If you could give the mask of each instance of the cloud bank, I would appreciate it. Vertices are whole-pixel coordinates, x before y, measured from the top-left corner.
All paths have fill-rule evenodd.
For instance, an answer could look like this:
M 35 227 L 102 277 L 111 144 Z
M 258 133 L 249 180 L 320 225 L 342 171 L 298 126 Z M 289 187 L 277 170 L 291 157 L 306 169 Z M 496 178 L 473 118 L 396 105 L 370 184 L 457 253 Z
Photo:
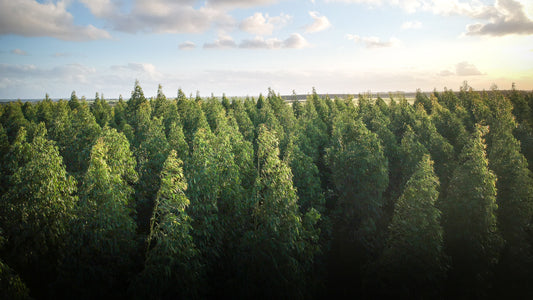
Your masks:
M 456 75 L 457 76 L 471 76 L 486 75 L 480 71 L 475 65 L 471 63 L 466 61 L 463 61 L 458 63 L 455 66 L 455 71 L 445 70 L 439 71 L 438 75 L 443 77 Z
M 112 37 L 107 31 L 97 28 L 92 25 L 82 26 L 74 24 L 74 17 L 66 9 L 70 1 L 64 0 L 56 2 L 49 2 L 41 3 L 31 0 L 19 0 L 15 1 L 9 0 L 0 0 L 0 34 L 15 34 L 30 37 L 34 37 L 47 36 L 63 40 L 72 41 L 82 41 L 104 39 L 108 39 Z
M 250 49 L 299 49 L 306 48 L 311 46 L 309 42 L 301 35 L 297 33 L 293 33 L 287 38 L 283 40 L 276 38 L 272 38 L 266 39 L 260 36 L 256 36 L 255 38 L 251 39 L 244 39 L 238 45 L 230 36 L 219 36 L 218 39 L 211 43 L 205 43 L 203 47 L 205 49 L 229 49 L 233 48 Z
M 400 40 L 396 38 L 392 37 L 387 41 L 382 41 L 379 37 L 371 36 L 365 37 L 361 37 L 357 35 L 349 34 L 348 33 L 345 37 L 349 40 L 353 41 L 358 44 L 358 43 L 362 43 L 364 44 L 366 48 L 370 49 L 383 48 L 395 47 L 400 45 Z
M 272 35 L 274 29 L 282 27 L 288 23 L 292 18 L 291 16 L 284 14 L 279 14 L 281 16 L 271 17 L 267 14 L 263 15 L 262 13 L 258 12 L 253 15 L 245 19 L 240 23 L 239 28 L 244 31 L 252 34 L 264 36 L 265 35 Z
M 521 35 L 533 35 L 533 21 L 527 14 L 523 2 L 516 0 L 495 0 L 493 4 L 487 4 L 478 0 L 465 2 L 458 0 L 350 0 L 328 0 L 325 2 L 338 2 L 360 4 L 364 4 L 371 8 L 386 5 L 399 7 L 407 12 L 412 13 L 423 11 L 430 12 L 437 15 L 448 16 L 464 16 L 472 19 L 482 21 L 476 23 L 467 25 L 465 35 L 486 35 L 490 36 Z

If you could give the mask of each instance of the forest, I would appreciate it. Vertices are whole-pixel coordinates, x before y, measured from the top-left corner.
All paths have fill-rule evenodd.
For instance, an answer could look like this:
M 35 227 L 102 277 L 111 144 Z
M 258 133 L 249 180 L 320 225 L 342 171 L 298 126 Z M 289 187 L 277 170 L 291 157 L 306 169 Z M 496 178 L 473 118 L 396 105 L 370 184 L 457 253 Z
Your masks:
M 364 94 L 343 99 L 318 96 L 314 89 L 305 100 L 288 103 L 271 89 L 266 96 L 236 98 L 187 96 L 179 89 L 176 98 L 166 98 L 160 86 L 156 97 L 147 98 L 137 81 L 129 99 L 110 103 L 97 93 L 94 102 L 80 98 L 73 92 L 69 100 L 28 102 L 14 101 L 0 105 L 0 299 L 185 299 L 226 298 L 239 299 L 450 298 L 533 298 L 533 92 L 513 90 L 477 91 L 465 84 L 456 91 L 446 89 L 429 93 L 418 92 L 413 102 L 398 94 L 382 98 Z

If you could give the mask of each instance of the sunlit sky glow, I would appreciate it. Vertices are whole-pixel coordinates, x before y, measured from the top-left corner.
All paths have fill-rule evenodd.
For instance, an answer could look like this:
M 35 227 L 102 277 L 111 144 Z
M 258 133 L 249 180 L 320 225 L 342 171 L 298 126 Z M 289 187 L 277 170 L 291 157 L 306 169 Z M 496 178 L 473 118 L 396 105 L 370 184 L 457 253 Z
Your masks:
M 168 97 L 174 97 L 179 87 L 187 94 L 199 92 L 203 95 L 258 96 L 270 87 L 280 94 L 307 94 L 314 86 L 319 93 L 347 93 L 400 91 L 458 89 L 464 81 L 476 89 L 490 89 L 494 83 L 501 89 L 509 89 L 514 81 L 518 89 L 533 90 L 533 0 L 340 0 L 288 1 L 264 0 L 211 0 L 205 1 L 183 0 L 64 0 L 60 1 L 0 0 L 0 98 L 43 98 L 46 92 L 53 98 L 68 98 L 73 90 L 91 99 L 97 91 L 107 98 L 128 97 L 137 78 L 147 95 L 155 95 L 159 83 Z

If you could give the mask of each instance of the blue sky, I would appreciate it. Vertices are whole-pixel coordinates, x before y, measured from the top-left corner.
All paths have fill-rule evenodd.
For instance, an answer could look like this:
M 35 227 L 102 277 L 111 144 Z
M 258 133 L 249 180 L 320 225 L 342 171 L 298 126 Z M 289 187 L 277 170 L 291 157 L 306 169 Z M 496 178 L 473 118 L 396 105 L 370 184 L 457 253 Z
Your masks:
M 465 80 L 475 89 L 489 89 L 494 85 L 507 90 L 513 82 L 521 89 L 533 90 L 533 0 L 340 0 L 288 1 L 264 0 L 177 0 L 39 0 L 0 0 L 0 98 L 43 98 L 47 92 L 52 98 L 69 98 L 71 91 L 92 99 L 97 91 L 107 98 L 129 97 L 134 83 L 138 79 L 147 96 L 155 95 L 159 83 L 168 97 L 175 97 L 178 87 L 188 94 L 199 92 L 203 95 L 256 96 L 267 91 L 269 87 L 282 94 L 309 93 L 314 86 L 319 93 L 347 93 L 400 91 L 458 89 Z

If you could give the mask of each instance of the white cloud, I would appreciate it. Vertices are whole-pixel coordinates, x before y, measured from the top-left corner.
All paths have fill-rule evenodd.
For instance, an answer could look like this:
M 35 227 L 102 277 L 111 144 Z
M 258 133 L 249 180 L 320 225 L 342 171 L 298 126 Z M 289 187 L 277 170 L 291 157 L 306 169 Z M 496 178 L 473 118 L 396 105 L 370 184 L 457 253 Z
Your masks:
M 448 69 L 440 71 L 437 75 L 442 77 L 455 76 L 471 76 L 486 75 L 480 71 L 479 70 L 475 65 L 471 63 L 466 61 L 462 61 L 462 62 L 456 64 L 454 67 L 455 70 L 453 71 L 448 70 Z
M 473 19 L 486 21 L 484 23 L 480 23 L 471 24 L 466 27 L 466 35 L 480 35 L 501 36 L 513 34 L 529 35 L 533 35 L 533 20 L 528 15 L 524 5 L 525 1 L 513 0 L 495 0 L 493 4 L 489 5 L 484 1 L 476 0 L 464 2 L 460 0 L 327 0 L 327 2 L 339 2 L 363 4 L 372 7 L 387 5 L 400 7 L 406 11 L 412 13 L 419 11 L 428 11 L 437 15 L 450 16 L 454 15 L 463 16 Z
M 222 7 L 227 9 L 242 8 L 246 8 L 250 7 L 261 6 L 271 4 L 278 2 L 278 0 L 210 0 L 206 1 L 208 5 L 215 7 Z
M 52 98 L 68 97 L 74 89 L 79 96 L 85 96 L 93 97 L 95 92 L 104 92 L 108 98 L 117 98 L 120 93 L 126 97 L 132 90 L 134 80 L 138 78 L 143 87 L 151 86 L 151 89 L 144 89 L 150 94 L 154 95 L 157 90 L 158 83 L 167 84 L 171 82 L 180 82 L 185 79 L 171 74 L 162 74 L 153 64 L 147 63 L 127 63 L 129 64 L 111 66 L 97 69 L 93 67 L 80 64 L 68 64 L 50 68 L 46 68 L 33 65 L 0 64 L 0 98 L 23 99 L 33 99 L 43 97 L 48 92 Z
M 365 37 L 361 37 L 357 35 L 347 34 L 346 39 L 354 41 L 356 43 L 362 43 L 366 46 L 365 47 L 370 49 L 377 48 L 382 48 L 395 47 L 400 45 L 400 40 L 396 38 L 391 38 L 387 41 L 382 41 L 379 37 L 371 36 Z
M 449 70 L 443 70 L 439 72 L 438 75 L 438 76 L 442 76 L 443 77 L 455 75 L 455 73 Z
M 254 15 L 247 18 L 242 21 L 240 25 L 240 29 L 247 32 L 258 35 L 271 35 L 274 28 L 274 25 L 268 22 L 266 18 L 260 13 L 255 13 Z M 268 17 L 268 14 L 265 16 Z
M 283 41 L 283 48 L 299 49 L 306 48 L 310 46 L 310 45 L 306 39 L 301 35 L 297 33 L 294 33 L 289 37 Z
M 18 49 L 15 49 L 11 50 L 11 53 L 17 55 L 23 56 L 27 56 L 29 55 L 26 51 L 16 48 Z
M 381 6 L 386 4 L 395 6 L 399 6 L 408 12 L 414 12 L 423 5 L 427 1 L 421 0 L 326 0 L 326 2 L 341 2 L 345 3 L 364 4 L 372 8 Z
M 275 27 L 281 27 L 287 24 L 291 20 L 291 16 L 284 14 L 275 17 L 271 17 L 266 13 L 264 17 L 261 12 L 256 12 L 255 14 L 247 18 L 242 21 L 239 27 L 242 30 L 252 34 L 259 35 L 271 35 Z
M 162 78 L 162 74 L 158 71 L 157 71 L 155 66 L 153 64 L 149 63 L 129 63 L 126 65 L 119 65 L 111 66 L 111 69 L 117 71 L 124 71 L 131 75 L 132 72 L 138 76 L 139 75 L 146 75 L 151 78 L 155 79 L 156 78 Z
M 306 27 L 306 32 L 311 33 L 322 31 L 327 29 L 332 26 L 328 19 L 324 16 L 320 16 L 319 12 L 313 11 L 312 11 L 308 14 L 314 19 L 313 23 L 307 26 Z
M 348 34 L 346 34 L 346 38 L 349 40 L 351 40 L 355 42 L 356 43 L 358 43 L 360 40 L 360 36 L 356 35 Z
M 56 80 L 67 83 L 78 82 L 76 83 L 87 82 L 86 79 L 87 76 L 96 72 L 94 68 L 87 67 L 79 64 L 70 64 L 59 66 L 49 69 L 41 68 L 34 65 L 22 65 L 0 64 L 0 78 L 6 78 L 12 80 L 38 79 L 41 80 Z
M 226 13 L 227 9 L 238 7 L 240 1 L 217 1 L 217 3 L 225 5 L 212 5 L 208 2 L 201 7 L 197 7 L 197 1 L 191 0 L 174 1 L 172 0 L 137 0 L 130 6 L 121 1 L 101 0 L 80 0 L 91 12 L 96 17 L 105 20 L 111 28 L 119 31 L 131 33 L 143 32 L 154 33 L 197 33 L 206 31 L 213 23 L 222 28 L 234 27 L 235 23 L 232 17 Z
M 194 42 L 190 41 L 186 41 L 180 44 L 179 44 L 178 48 L 181 50 L 191 50 L 196 48 L 196 44 Z
M 496 11 L 494 15 L 489 18 L 489 22 L 484 24 L 479 23 L 468 25 L 466 35 L 481 35 L 502 36 L 510 34 L 516 34 L 529 35 L 533 34 L 533 20 L 528 17 L 523 4 L 517 1 L 511 0 L 498 0 L 495 5 Z
M 106 31 L 95 27 L 92 25 L 82 26 L 74 24 L 74 18 L 66 9 L 70 1 L 66 0 L 51 2 L 40 3 L 32 0 L 19 0 L 15 1 L 9 0 L 0 0 L 0 34 L 14 34 L 31 37 L 36 36 L 47 36 L 63 40 L 76 41 L 81 41 L 103 39 L 107 39 L 111 38 L 110 34 Z
M 387 41 L 381 41 L 380 38 L 376 37 L 363 37 L 362 40 L 367 48 L 382 48 L 393 47 L 398 46 L 400 42 L 399 40 L 395 38 L 391 38 Z
M 256 37 L 253 39 L 246 39 L 244 40 L 239 44 L 239 48 L 250 49 L 278 49 L 282 47 L 283 42 L 280 40 L 276 38 L 269 39 L 265 39 L 261 37 Z
M 197 9 L 193 7 L 193 3 L 181 2 L 174 2 L 170 3 L 165 0 L 149 1 L 151 0 L 138 0 L 129 14 L 115 16 L 109 19 L 115 29 L 121 31 L 134 33 L 139 32 L 168 33 L 197 33 L 206 31 L 213 23 L 227 24 L 232 22 L 232 18 L 223 12 L 204 7 Z
M 214 41 L 215 42 L 209 43 L 205 43 L 203 46 L 204 49 L 223 49 L 236 48 L 237 46 L 236 42 L 229 36 L 223 35 L 219 35 L 219 38 Z
M 422 23 L 419 21 L 407 21 L 403 23 L 401 27 L 403 28 L 401 29 L 418 29 L 422 27 Z
M 468 76 L 483 75 L 483 73 L 479 71 L 477 67 L 469 62 L 464 61 L 459 63 L 456 66 L 456 75 L 461 76 Z
M 94 16 L 99 18 L 112 16 L 117 12 L 118 8 L 117 3 L 110 0 L 78 0 L 82 3 L 88 8 Z
M 243 49 L 300 49 L 305 48 L 311 46 L 308 42 L 304 37 L 297 33 L 294 33 L 284 40 L 281 40 L 277 38 L 272 38 L 266 39 L 260 36 L 256 36 L 255 38 L 251 39 L 245 39 L 241 41 L 238 45 L 231 37 L 227 36 L 219 36 L 219 38 L 212 43 L 207 43 L 202 46 L 206 49 L 229 49 L 237 47 Z
M 270 4 L 278 2 L 274 0 L 213 0 L 207 1 L 185 0 L 178 1 L 172 0 L 135 0 L 131 6 L 121 1 L 103 0 L 80 0 L 91 12 L 95 17 L 105 20 L 110 27 L 118 31 L 133 33 L 141 32 L 154 33 L 199 33 L 207 31 L 213 25 L 222 30 L 228 30 L 233 29 L 238 25 L 232 16 L 227 12 L 240 8 L 246 8 Z M 266 28 L 261 29 L 250 27 L 250 31 L 269 31 L 268 27 L 277 25 L 277 22 L 284 20 L 284 16 L 266 18 Z M 250 20 L 253 24 L 259 20 Z

